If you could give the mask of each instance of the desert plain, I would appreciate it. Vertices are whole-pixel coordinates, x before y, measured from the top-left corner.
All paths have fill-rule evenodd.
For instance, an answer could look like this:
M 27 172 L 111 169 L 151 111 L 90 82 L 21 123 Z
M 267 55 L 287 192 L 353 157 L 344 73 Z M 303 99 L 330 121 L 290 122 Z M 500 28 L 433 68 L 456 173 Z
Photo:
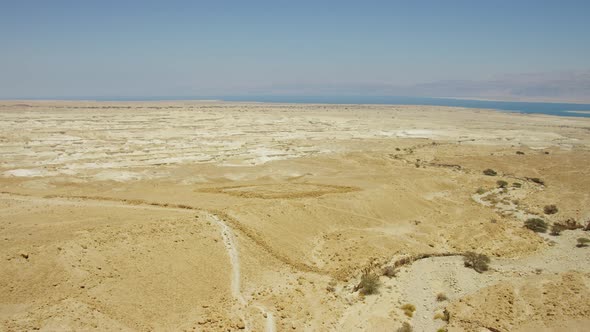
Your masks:
M 584 227 L 590 222 L 590 118 L 561 117 L 458 108 L 426 106 L 240 103 L 213 101 L 121 102 L 69 101 L 1 101 L 0 110 L 0 331 L 409 331 L 590 331 L 590 247 L 578 244 L 578 238 L 590 238 Z M 536 217 L 549 225 L 570 225 L 557 235 L 529 230 L 523 224 Z M 467 251 L 488 256 L 489 269 L 479 272 L 463 264 Z M 362 276 L 374 276 L 375 290 L 362 289 Z M 557 212 L 545 209 L 554 204 Z M 495 175 L 483 174 L 489 168 Z

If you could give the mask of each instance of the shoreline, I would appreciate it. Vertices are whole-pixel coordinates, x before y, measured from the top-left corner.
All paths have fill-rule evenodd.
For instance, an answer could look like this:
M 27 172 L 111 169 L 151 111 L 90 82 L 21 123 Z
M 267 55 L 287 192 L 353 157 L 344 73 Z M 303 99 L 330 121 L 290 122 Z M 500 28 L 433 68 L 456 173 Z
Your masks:
M 477 110 L 489 110 L 507 113 L 532 114 L 549 115 L 563 117 L 590 117 L 590 104 L 546 102 L 501 101 L 470 99 L 461 99 L 446 97 L 437 98 L 417 97 L 373 97 L 361 97 L 357 100 L 352 97 L 286 97 L 282 96 L 266 97 L 262 96 L 254 97 L 228 97 L 222 98 L 188 99 L 163 99 L 154 100 L 146 99 L 128 100 L 122 99 L 106 100 L 46 99 L 41 100 L 33 99 L 20 99 L 0 100 L 0 107 L 4 108 L 14 106 L 26 107 L 34 103 L 62 103 L 69 105 L 80 103 L 87 103 L 106 104 L 113 103 L 136 104 L 140 103 L 160 105 L 173 103 L 182 104 L 193 103 L 204 104 L 208 103 L 231 104 L 259 104 L 291 106 L 295 105 L 306 106 L 318 105 L 343 106 L 370 106 L 393 107 L 405 106 L 426 107 L 447 107 Z M 5 105 L 8 103 L 20 103 L 16 105 Z
M 0 99 L 0 109 L 5 109 L 13 107 L 42 107 L 52 103 L 64 103 L 60 107 L 66 106 L 80 108 L 84 107 L 97 108 L 98 106 L 91 107 L 78 104 L 101 104 L 105 107 L 114 108 L 118 107 L 115 103 L 127 105 L 151 105 L 151 107 L 156 107 L 153 105 L 167 105 L 181 107 L 177 104 L 185 105 L 194 104 L 223 104 L 264 105 L 275 106 L 279 105 L 288 106 L 305 106 L 360 107 L 431 107 L 450 108 L 463 110 L 480 111 L 492 111 L 496 112 L 529 115 L 533 115 L 556 116 L 562 118 L 590 118 L 590 104 L 562 104 L 567 105 L 583 106 L 578 110 L 574 109 L 554 110 L 525 110 L 489 107 L 491 105 L 461 105 L 453 104 L 449 105 L 428 103 L 348 103 L 318 102 L 302 101 L 298 102 L 290 101 L 267 101 L 237 100 L 201 99 L 147 100 L 92 100 L 58 99 L 54 100 L 18 99 L 4 100 Z M 449 101 L 466 102 L 485 102 L 496 103 L 496 101 L 473 100 L 448 98 Z M 519 102 L 497 101 L 497 103 L 521 104 L 530 106 L 530 102 Z M 541 106 L 553 105 L 552 106 L 562 105 L 561 103 L 532 103 Z M 428 101 L 437 100 L 437 98 L 424 98 L 424 101 Z M 8 103 L 17 103 L 12 106 Z

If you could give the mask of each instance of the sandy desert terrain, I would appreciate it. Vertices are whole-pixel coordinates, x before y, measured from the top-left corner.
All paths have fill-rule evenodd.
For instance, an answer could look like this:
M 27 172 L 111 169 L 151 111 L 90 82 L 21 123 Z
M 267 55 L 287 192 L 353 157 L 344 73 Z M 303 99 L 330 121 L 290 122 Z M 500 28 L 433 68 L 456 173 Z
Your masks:
M 590 118 L 572 118 L 426 106 L 268 104 L 207 101 L 133 102 L 2 101 L 0 111 L 0 331 L 235 331 L 403 331 L 403 323 L 417 331 L 588 331 L 590 325 L 590 247 L 577 246 L 577 238 L 590 238 L 583 228 L 590 220 Z M 535 232 L 522 226 L 530 218 L 571 226 L 557 235 Z M 466 251 L 489 256 L 489 269 L 480 273 L 464 265 Z M 372 294 L 360 279 L 377 278 L 378 289 Z M 557 205 L 557 213 L 544 213 L 547 205 Z M 496 176 L 484 175 L 485 169 L 494 169 Z

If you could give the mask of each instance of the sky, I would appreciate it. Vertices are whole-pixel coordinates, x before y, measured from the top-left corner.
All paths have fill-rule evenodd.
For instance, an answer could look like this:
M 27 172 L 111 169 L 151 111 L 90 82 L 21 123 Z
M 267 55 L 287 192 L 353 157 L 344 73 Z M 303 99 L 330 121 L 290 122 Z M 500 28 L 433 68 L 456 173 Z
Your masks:
M 459 95 L 479 97 L 522 94 L 526 98 L 558 98 L 576 100 L 590 95 L 590 1 L 497 0 L 493 1 L 279 1 L 124 1 L 0 0 L 0 98 L 12 98 L 200 96 L 298 94 Z

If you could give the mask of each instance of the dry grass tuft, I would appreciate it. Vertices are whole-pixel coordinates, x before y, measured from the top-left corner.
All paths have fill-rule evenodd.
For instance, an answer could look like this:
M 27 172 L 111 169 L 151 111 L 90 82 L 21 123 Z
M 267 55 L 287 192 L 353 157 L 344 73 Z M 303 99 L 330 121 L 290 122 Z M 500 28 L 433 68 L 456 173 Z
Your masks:
M 404 304 L 401 308 L 404 312 L 405 315 L 409 317 L 412 317 L 414 312 L 415 312 L 416 308 L 413 304 L 411 304 L 407 303 L 409 304 Z

